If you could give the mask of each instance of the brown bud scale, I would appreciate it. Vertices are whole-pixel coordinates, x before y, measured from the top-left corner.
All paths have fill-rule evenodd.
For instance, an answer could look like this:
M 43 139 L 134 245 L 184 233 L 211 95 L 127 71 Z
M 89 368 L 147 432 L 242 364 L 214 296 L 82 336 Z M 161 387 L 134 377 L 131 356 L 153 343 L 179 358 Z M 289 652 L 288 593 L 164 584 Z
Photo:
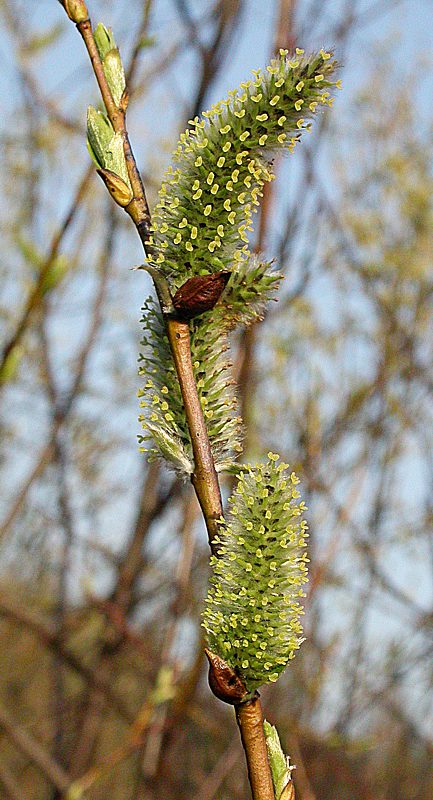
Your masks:
M 209 670 L 208 677 L 209 685 L 214 695 L 219 699 L 229 704 L 235 705 L 239 704 L 248 692 L 243 682 L 234 670 L 221 658 L 207 649 L 205 649 L 205 653 L 209 662 Z
M 213 308 L 217 302 L 227 284 L 231 273 L 224 271 L 204 276 L 196 276 L 189 279 L 178 289 L 173 298 L 173 305 L 178 316 L 183 319 L 188 320 Z

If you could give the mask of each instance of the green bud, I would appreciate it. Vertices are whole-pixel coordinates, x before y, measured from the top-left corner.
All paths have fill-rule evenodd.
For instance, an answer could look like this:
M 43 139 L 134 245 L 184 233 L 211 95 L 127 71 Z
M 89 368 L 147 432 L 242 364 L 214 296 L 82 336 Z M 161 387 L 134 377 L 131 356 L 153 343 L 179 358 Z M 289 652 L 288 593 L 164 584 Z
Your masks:
M 108 118 L 103 112 L 96 110 L 93 106 L 89 106 L 87 114 L 87 136 L 89 145 L 91 149 L 92 155 L 96 165 L 103 168 L 108 168 L 104 161 L 111 142 L 114 135 L 114 130 Z
M 107 170 L 113 173 L 120 178 L 127 186 L 132 191 L 128 175 L 122 137 L 120 133 L 115 133 L 113 128 L 107 116 L 102 112 L 98 111 L 93 107 L 89 105 L 87 116 L 87 130 L 88 146 L 90 154 L 96 165 L 100 169 Z
M 105 75 L 115 104 L 119 107 L 126 85 L 124 70 L 120 55 L 111 29 L 107 28 L 100 22 L 96 27 L 94 33 L 94 37 L 98 52 L 102 62 Z
M 274 786 L 276 800 L 292 800 L 294 796 L 293 784 L 291 778 L 291 773 L 294 768 L 289 765 L 289 758 L 283 752 L 276 728 L 266 721 L 264 721 L 264 730 L 266 741 L 267 752 Z
M 89 18 L 88 12 L 86 4 L 83 0 L 63 0 L 63 4 L 66 12 L 68 16 L 73 22 L 77 24 L 83 22 Z
M 108 52 L 114 48 L 116 48 L 116 43 L 111 28 L 107 28 L 101 21 L 94 29 L 94 38 L 101 60 L 103 61 Z

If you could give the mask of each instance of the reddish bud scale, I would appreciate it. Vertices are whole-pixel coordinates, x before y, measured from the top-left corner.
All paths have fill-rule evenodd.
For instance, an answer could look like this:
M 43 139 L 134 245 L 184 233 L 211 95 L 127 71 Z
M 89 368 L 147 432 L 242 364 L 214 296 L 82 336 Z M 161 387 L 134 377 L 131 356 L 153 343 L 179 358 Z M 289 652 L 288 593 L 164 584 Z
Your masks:
M 184 320 L 188 320 L 213 308 L 220 297 L 229 279 L 231 273 L 226 271 L 222 271 L 216 273 L 204 276 L 196 276 L 189 279 L 178 289 L 173 298 L 173 305 L 178 316 Z
M 208 677 L 209 685 L 214 695 L 219 699 L 229 704 L 235 705 L 239 704 L 248 693 L 248 692 L 243 682 L 234 670 L 221 658 L 207 649 L 205 651 L 209 664 L 209 672 Z

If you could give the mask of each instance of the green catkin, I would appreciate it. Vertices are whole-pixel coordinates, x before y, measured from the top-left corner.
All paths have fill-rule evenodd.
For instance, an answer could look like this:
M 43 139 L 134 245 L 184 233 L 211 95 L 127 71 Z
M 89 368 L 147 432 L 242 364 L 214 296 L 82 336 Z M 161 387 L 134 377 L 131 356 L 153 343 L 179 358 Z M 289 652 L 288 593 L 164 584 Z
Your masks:
M 301 623 L 303 587 L 307 580 L 307 556 L 306 551 L 307 523 L 301 518 L 306 507 L 297 488 L 300 479 L 283 463 L 277 464 L 278 456 L 269 452 L 267 463 L 255 466 L 243 466 L 235 491 L 229 501 L 229 511 L 226 521 L 221 521 L 220 534 L 215 541 L 218 547 L 216 555 L 211 557 L 212 574 L 203 615 L 203 625 L 206 631 L 210 649 L 226 661 L 241 676 L 249 692 L 263 684 L 275 681 L 293 657 L 303 640 Z
M 217 471 L 229 468 L 235 455 L 241 450 L 242 428 L 237 410 L 228 354 L 228 333 L 239 323 L 245 324 L 259 318 L 267 301 L 275 291 L 281 276 L 272 270 L 270 264 L 252 258 L 233 273 L 225 290 L 222 301 L 213 310 L 190 322 L 192 362 L 197 388 L 203 411 Z M 142 340 L 143 353 L 139 356 L 139 373 L 148 379 L 139 394 L 142 413 L 139 419 L 145 432 L 139 438 L 143 451 L 150 450 L 150 457 L 161 457 L 183 476 L 193 472 L 193 452 L 179 387 L 161 314 L 154 299 L 148 298 L 144 304 L 142 323 L 146 334 Z M 148 440 L 153 440 L 153 445 L 148 449 Z
M 332 79 L 336 64 L 329 53 L 321 52 L 307 58 L 299 48 L 292 60 L 287 57 L 287 51 L 280 51 L 280 57 L 273 60 L 264 72 L 256 71 L 253 79 L 244 83 L 225 100 L 191 122 L 192 128 L 182 134 L 173 161 L 164 178 L 153 217 L 153 231 L 149 241 L 155 254 L 151 261 L 171 280 L 173 288 L 178 288 L 188 277 L 229 269 L 249 256 L 248 233 L 251 229 L 252 215 L 258 208 L 264 183 L 273 178 L 270 159 L 275 151 L 293 150 L 303 131 L 310 128 L 308 120 L 320 106 L 333 105 L 329 90 L 338 85 Z
M 263 74 L 259 71 L 224 101 L 192 123 L 193 128 L 182 134 L 173 161 L 166 174 L 153 215 L 153 227 L 149 242 L 152 254 L 147 261 L 168 280 L 173 292 L 190 277 L 225 270 L 231 271 L 230 280 L 216 307 L 190 322 L 192 358 L 197 385 L 217 471 L 228 469 L 241 449 L 242 427 L 237 411 L 228 358 L 228 334 L 237 324 L 248 324 L 260 316 L 266 303 L 277 288 L 280 276 L 267 264 L 250 255 L 248 239 L 253 213 L 257 210 L 264 183 L 272 179 L 271 158 L 276 150 L 292 150 L 318 107 L 332 105 L 329 89 L 338 84 L 331 80 L 336 65 L 330 54 L 323 52 L 307 57 L 298 49 L 293 59 L 288 59 L 286 50 L 267 67 Z M 140 438 L 144 450 L 167 460 L 180 474 L 189 475 L 193 469 L 192 449 L 161 314 L 152 300 L 145 302 L 143 323 L 146 328 L 139 370 L 147 379 L 140 395 L 143 412 L 140 418 L 144 432 Z

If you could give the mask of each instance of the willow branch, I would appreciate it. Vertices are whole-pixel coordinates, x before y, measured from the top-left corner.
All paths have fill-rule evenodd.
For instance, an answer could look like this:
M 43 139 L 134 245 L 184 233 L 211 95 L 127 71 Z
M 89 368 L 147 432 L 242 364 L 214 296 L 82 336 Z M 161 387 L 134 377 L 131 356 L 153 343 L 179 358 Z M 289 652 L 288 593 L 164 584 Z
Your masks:
M 160 302 L 183 400 L 194 456 L 194 470 L 192 481 L 206 523 L 211 549 L 219 518 L 223 511 L 219 484 L 203 413 L 193 373 L 190 344 L 189 324 L 169 318 L 164 312 L 164 305 L 161 301 L 159 287 L 155 286 Z M 149 254 L 149 247 L 146 243 L 150 232 L 150 214 L 144 188 L 130 144 L 126 126 L 126 114 L 127 96 L 122 108 L 117 107 L 112 96 L 98 51 L 89 18 L 76 23 L 87 50 L 108 116 L 115 132 L 121 134 L 128 174 L 134 197 L 125 209 L 135 223 L 146 254 Z M 237 716 L 247 760 L 249 776 L 254 800 L 274 800 L 274 792 L 266 748 L 260 700 L 257 698 L 237 710 Z
M 192 480 L 203 514 L 208 532 L 210 546 L 213 550 L 212 542 L 217 530 L 217 520 L 221 518 L 223 510 L 219 484 L 204 417 L 195 381 L 191 356 L 189 324 L 170 319 L 167 322 L 167 331 L 184 404 L 185 413 L 191 438 L 195 467 Z
M 164 314 L 172 354 L 181 390 L 193 449 L 195 466 L 192 480 L 206 523 L 210 544 L 216 532 L 216 520 L 222 516 L 222 506 L 219 486 L 203 413 L 198 394 L 193 372 L 189 342 L 189 328 L 187 324 L 170 319 Z M 86 46 L 107 113 L 114 130 L 122 136 L 127 169 L 133 192 L 133 199 L 125 209 L 135 224 L 146 254 L 150 252 L 146 242 L 149 235 L 150 214 L 144 187 L 130 144 L 126 126 L 126 110 L 119 109 L 114 102 L 96 45 L 90 19 L 76 24 Z M 157 293 L 160 298 L 160 289 L 156 286 Z

